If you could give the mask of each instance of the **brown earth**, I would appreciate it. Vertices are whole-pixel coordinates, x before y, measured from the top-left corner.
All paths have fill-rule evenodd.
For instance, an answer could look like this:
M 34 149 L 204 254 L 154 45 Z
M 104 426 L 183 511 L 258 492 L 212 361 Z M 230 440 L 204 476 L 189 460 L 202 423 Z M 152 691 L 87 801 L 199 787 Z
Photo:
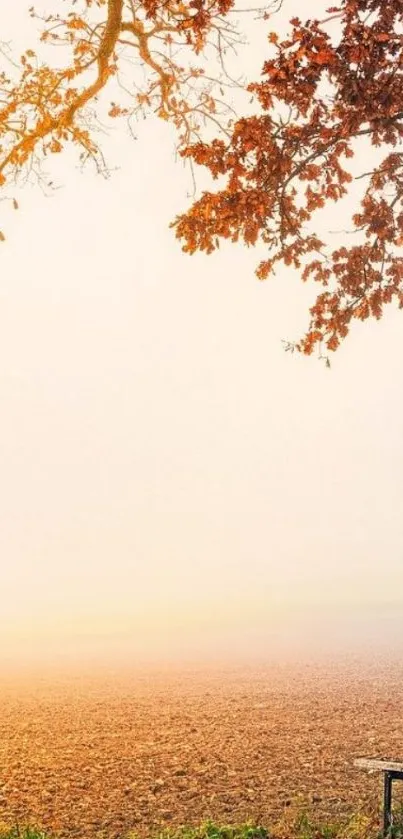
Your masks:
M 30 823 L 66 837 L 119 836 L 133 830 L 144 836 L 162 826 L 195 825 L 208 818 L 226 823 L 252 820 L 270 826 L 296 807 L 308 807 L 318 819 L 336 820 L 366 805 L 379 804 L 380 776 L 369 776 L 351 767 L 355 756 L 403 759 L 403 664 L 349 662 L 342 665 L 293 665 L 224 669 L 106 674 L 102 675 L 62 674 L 20 681 L 0 676 L 0 823 Z

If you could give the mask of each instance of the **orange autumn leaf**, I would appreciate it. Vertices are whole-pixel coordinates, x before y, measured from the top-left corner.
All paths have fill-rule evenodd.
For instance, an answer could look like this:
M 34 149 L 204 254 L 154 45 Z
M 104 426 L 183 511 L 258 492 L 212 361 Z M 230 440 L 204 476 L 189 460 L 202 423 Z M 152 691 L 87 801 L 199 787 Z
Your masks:
M 276 57 L 265 61 L 261 81 L 248 85 L 261 111 L 238 120 L 226 145 L 195 143 L 181 153 L 208 168 L 214 177 L 224 174 L 227 183 L 217 192 L 206 193 L 186 212 L 176 218 L 172 224 L 186 251 L 191 241 L 192 251 L 213 251 L 219 237 L 267 247 L 268 256 L 257 266 L 257 278 L 265 280 L 280 262 L 300 272 L 303 281 L 313 280 L 320 289 L 310 310 L 310 321 L 306 334 L 292 346 L 304 353 L 335 351 L 347 336 L 355 320 L 379 319 L 390 302 L 403 306 L 403 178 L 403 79 L 401 71 L 403 64 L 403 8 L 401 0 L 343 0 L 334 12 L 338 28 L 330 32 L 331 17 L 323 21 L 291 19 L 287 37 L 280 41 L 275 32 L 269 34 L 269 41 L 277 46 Z M 361 195 L 350 217 L 350 228 L 358 235 L 353 239 L 342 232 L 338 243 L 332 234 L 319 238 L 315 233 L 315 216 L 331 202 L 339 202 L 350 193 L 352 183 L 361 184 Z M 357 141 L 366 141 L 383 153 L 368 171 L 362 169 Z M 214 217 L 207 214 L 204 207 L 214 199 Z
M 110 103 L 109 117 L 137 118 L 151 113 L 171 123 L 177 133 L 179 150 L 185 160 L 207 168 L 221 188 L 205 193 L 171 223 L 186 252 L 214 252 L 222 238 L 267 250 L 255 273 L 262 280 L 273 274 L 279 262 L 300 274 L 302 282 L 315 282 L 316 293 L 306 333 L 295 346 L 306 355 L 321 347 L 336 351 L 356 320 L 379 319 L 391 301 L 403 307 L 403 154 L 402 149 L 403 129 L 403 9 L 401 0 L 342 0 L 323 21 L 291 17 L 286 38 L 269 31 L 270 55 L 263 63 L 261 78 L 245 86 L 245 107 L 251 95 L 255 106 L 253 115 L 232 117 L 231 76 L 226 74 L 222 43 L 232 44 L 231 13 L 237 10 L 236 0 L 63 0 L 48 0 L 51 7 L 45 19 L 32 8 L 28 13 L 39 21 L 38 49 L 27 49 L 14 63 L 12 80 L 6 66 L 1 72 L 0 145 L 0 184 L 9 200 L 7 188 L 33 172 L 42 187 L 47 181 L 40 164 L 49 153 L 61 154 L 69 146 L 76 148 L 81 162 L 91 161 L 99 172 L 106 172 L 100 137 L 101 98 L 108 85 L 118 90 L 119 101 Z M 349 196 L 355 201 L 348 228 L 356 237 L 325 235 L 319 238 L 315 232 L 318 213 Z M 224 74 L 215 78 L 204 66 L 194 66 L 194 56 L 208 56 L 215 46 Z M 370 171 L 363 169 L 359 143 L 365 142 L 379 154 Z M 56 49 L 54 63 L 48 60 L 52 46 L 63 47 L 68 60 L 61 66 Z M 205 124 L 220 131 L 216 139 L 205 141 Z M 289 0 L 298 11 L 304 4 Z
M 174 125 L 180 147 L 185 148 L 199 133 L 201 124 L 210 121 L 225 128 L 231 108 L 230 103 L 222 102 L 218 108 L 215 101 L 226 73 L 220 70 L 216 77 L 203 78 L 204 67 L 194 66 L 194 58 L 213 44 L 219 49 L 223 33 L 228 43 L 235 39 L 230 22 L 226 19 L 236 0 L 183 1 L 169 0 L 161 4 L 155 0 L 69 0 L 49 0 L 46 16 L 32 7 L 26 13 L 38 23 L 38 49 L 26 49 L 19 58 L 11 59 L 16 71 L 11 79 L 5 54 L 3 73 L 0 66 L 2 95 L 0 113 L 0 187 L 23 180 L 30 174 L 46 189 L 47 179 L 40 164 L 48 153 L 60 153 L 71 144 L 76 148 L 80 161 L 92 161 L 99 172 L 104 172 L 106 164 L 99 138 L 100 97 L 103 89 L 116 82 L 121 100 L 110 105 L 109 118 L 127 117 L 128 122 L 139 114 L 155 114 Z M 172 54 L 172 43 L 182 45 L 180 64 Z M 52 63 L 51 46 L 64 47 L 62 63 L 57 49 Z M 43 43 L 46 47 L 45 55 L 39 53 Z

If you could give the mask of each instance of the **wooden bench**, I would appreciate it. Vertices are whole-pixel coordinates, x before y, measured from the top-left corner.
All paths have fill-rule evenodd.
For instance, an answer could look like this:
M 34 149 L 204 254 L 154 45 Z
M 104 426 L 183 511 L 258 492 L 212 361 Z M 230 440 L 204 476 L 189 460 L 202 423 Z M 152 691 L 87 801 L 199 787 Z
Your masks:
M 403 763 L 390 761 L 376 760 L 362 758 L 354 761 L 354 765 L 358 768 L 364 769 L 371 773 L 376 772 L 384 772 L 384 788 L 383 811 L 383 832 L 385 837 L 389 832 L 392 825 L 392 784 L 393 780 L 403 780 Z

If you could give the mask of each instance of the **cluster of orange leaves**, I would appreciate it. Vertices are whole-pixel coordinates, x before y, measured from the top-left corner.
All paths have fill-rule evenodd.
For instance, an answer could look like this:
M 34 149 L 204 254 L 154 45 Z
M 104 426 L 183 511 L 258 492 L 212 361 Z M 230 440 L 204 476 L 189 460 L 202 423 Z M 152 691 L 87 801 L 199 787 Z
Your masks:
M 217 192 L 206 191 L 190 210 L 172 222 L 178 237 L 184 241 L 183 250 L 190 253 L 200 250 L 210 253 L 219 245 L 219 239 L 242 240 L 248 245 L 264 242 L 269 256 L 258 265 L 257 276 L 262 280 L 270 276 L 278 262 L 299 269 L 304 281 L 311 277 L 323 288 L 313 304 L 308 332 L 294 347 L 309 355 L 315 347 L 334 351 L 348 333 L 353 319 L 380 318 L 385 304 L 395 301 L 403 308 L 403 260 L 398 251 L 403 242 L 403 153 L 398 149 L 403 135 L 403 3 L 399 0 L 342 0 L 339 6 L 330 8 L 324 21 L 291 19 L 289 38 L 280 42 L 275 32 L 268 37 L 275 55 L 263 65 L 263 80 L 248 87 L 258 99 L 261 113 L 236 122 L 229 142 L 217 139 L 210 143 L 194 143 L 180 153 L 209 169 L 214 178 L 225 177 L 225 187 Z M 348 195 L 354 178 L 363 179 L 361 202 L 352 218 L 352 230 L 357 236 L 333 250 L 329 238 L 324 242 L 315 234 L 310 223 L 316 212 Z M 362 141 L 370 142 L 380 159 L 369 173 L 348 166 Z
M 119 75 L 124 59 L 133 62 L 132 87 L 126 86 L 126 103 L 110 102 L 109 117 L 132 117 L 145 108 L 174 123 L 178 130 L 180 144 L 184 145 L 199 135 L 199 121 L 217 110 L 207 82 L 203 87 L 203 70 L 185 62 L 186 66 L 180 66 L 175 58 L 178 47 L 197 55 L 205 48 L 209 37 L 219 39 L 223 26 L 228 34 L 229 27 L 225 19 L 235 0 L 61 0 L 55 13 L 43 16 L 32 6 L 29 11 L 31 18 L 39 22 L 40 41 L 45 51 L 54 46 L 60 47 L 53 55 L 62 63 L 57 66 L 43 60 L 41 50 L 28 49 L 17 61 L 10 61 L 9 72 L 0 72 L 0 185 L 14 184 L 22 172 L 33 172 L 41 179 L 40 162 L 50 153 L 60 153 L 69 142 L 79 147 L 81 160 L 92 159 L 100 171 L 103 164 L 102 152 L 97 143 L 93 121 L 100 107 L 94 105 L 111 78 L 120 83 Z M 139 86 L 135 71 L 136 62 L 143 65 L 145 82 Z M 192 100 L 192 84 L 201 83 Z
M 58 11 L 43 18 L 31 7 L 30 16 L 43 21 L 41 39 L 46 49 L 54 44 L 63 47 L 64 65 L 55 67 L 41 60 L 35 51 L 28 49 L 9 73 L 0 72 L 0 186 L 13 185 L 22 171 L 37 172 L 40 178 L 40 161 L 49 154 L 60 153 L 69 142 L 79 148 L 81 160 L 92 159 L 99 169 L 103 159 L 93 128 L 94 103 L 112 78 L 118 80 L 124 51 L 141 62 L 148 75 L 142 88 L 134 82 L 127 102 L 110 102 L 109 117 L 130 117 L 145 109 L 173 122 L 178 131 L 182 156 L 209 169 L 214 178 L 225 178 L 225 187 L 215 192 L 208 191 L 172 223 L 186 253 L 215 250 L 222 238 L 266 245 L 267 257 L 258 265 L 257 276 L 263 280 L 274 272 L 277 262 L 299 269 L 304 280 L 311 278 L 323 287 L 312 308 L 308 332 L 295 347 L 309 355 L 317 345 L 334 351 L 348 332 L 353 319 L 380 318 L 385 304 L 395 301 L 403 307 L 403 259 L 398 254 L 403 241 L 403 153 L 398 149 L 403 135 L 403 0 L 341 0 L 340 5 L 327 10 L 324 21 L 291 19 L 288 39 L 280 41 L 275 32 L 268 34 L 273 57 L 264 62 L 261 81 L 247 86 L 258 106 L 258 114 L 227 123 L 222 135 L 207 144 L 200 135 L 200 122 L 209 118 L 221 128 L 216 96 L 202 69 L 176 63 L 177 47 L 198 56 L 212 42 L 223 65 L 223 45 L 233 33 L 228 19 L 236 0 L 61 0 Z M 329 204 L 348 197 L 354 178 L 362 178 L 362 199 L 351 219 L 355 236 L 335 249 L 312 229 L 312 218 Z M 359 142 L 370 142 L 379 157 L 371 172 L 351 171 Z

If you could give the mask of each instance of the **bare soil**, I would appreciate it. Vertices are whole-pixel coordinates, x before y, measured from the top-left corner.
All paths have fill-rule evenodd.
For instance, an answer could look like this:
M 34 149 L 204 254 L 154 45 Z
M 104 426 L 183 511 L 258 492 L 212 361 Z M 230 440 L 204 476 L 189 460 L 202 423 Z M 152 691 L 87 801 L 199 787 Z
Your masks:
M 209 817 L 223 824 L 252 820 L 270 827 L 296 806 L 309 808 L 317 819 L 338 820 L 361 806 L 378 804 L 382 780 L 353 768 L 352 763 L 357 756 L 403 759 L 403 664 L 349 662 L 336 665 L 275 665 L 259 668 L 194 669 L 94 674 L 63 674 L 18 680 L 0 676 L 0 822 L 11 825 L 28 823 L 64 837 L 119 837 L 132 830 L 145 837 L 163 826 L 196 825 Z

